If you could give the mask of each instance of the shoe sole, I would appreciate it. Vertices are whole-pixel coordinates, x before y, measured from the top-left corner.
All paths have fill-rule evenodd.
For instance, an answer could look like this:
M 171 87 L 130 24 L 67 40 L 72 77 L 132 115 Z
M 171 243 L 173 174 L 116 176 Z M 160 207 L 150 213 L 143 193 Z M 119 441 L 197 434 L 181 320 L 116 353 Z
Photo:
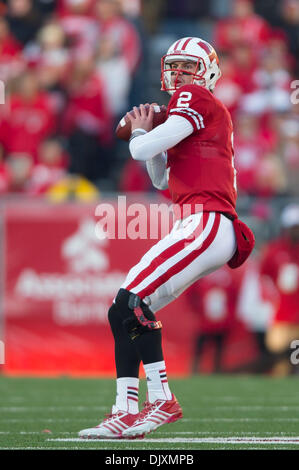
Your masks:
M 149 434 L 154 431 L 159 427 L 165 424 L 169 424 L 175 422 L 183 417 L 183 415 L 182 411 L 180 411 L 176 414 L 174 415 L 169 417 L 166 421 L 160 424 L 154 429 L 147 432 L 143 432 L 142 434 L 137 433 L 126 436 L 122 436 L 124 437 L 122 438 L 135 439 L 139 437 L 144 439 L 145 435 Z

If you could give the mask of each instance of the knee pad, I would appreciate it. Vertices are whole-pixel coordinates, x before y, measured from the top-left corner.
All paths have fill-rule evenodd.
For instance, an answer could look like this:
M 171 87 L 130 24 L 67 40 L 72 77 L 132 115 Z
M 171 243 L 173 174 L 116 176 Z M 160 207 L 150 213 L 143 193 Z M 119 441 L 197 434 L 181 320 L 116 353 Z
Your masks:
M 149 308 L 142 300 L 139 296 L 131 292 L 121 288 L 118 293 L 115 302 L 117 307 L 121 313 L 123 318 L 123 325 L 130 336 L 132 340 L 142 334 L 161 328 L 162 326 L 161 322 L 156 320 L 154 313 Z

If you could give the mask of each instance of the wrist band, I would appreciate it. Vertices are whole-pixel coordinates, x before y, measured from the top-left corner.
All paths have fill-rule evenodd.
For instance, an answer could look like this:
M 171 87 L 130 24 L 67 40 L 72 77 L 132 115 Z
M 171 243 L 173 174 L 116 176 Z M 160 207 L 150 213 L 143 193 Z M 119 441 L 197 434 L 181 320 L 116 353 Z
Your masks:
M 132 133 L 130 137 L 129 142 L 133 139 L 138 136 L 143 135 L 148 132 L 144 129 L 135 129 Z

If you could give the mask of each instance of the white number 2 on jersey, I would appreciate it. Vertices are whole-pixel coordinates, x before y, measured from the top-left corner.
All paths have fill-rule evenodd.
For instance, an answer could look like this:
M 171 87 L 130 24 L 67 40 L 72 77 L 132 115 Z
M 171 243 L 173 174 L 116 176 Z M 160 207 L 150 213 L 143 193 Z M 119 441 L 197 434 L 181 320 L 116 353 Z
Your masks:
M 190 92 L 181 92 L 177 101 L 177 107 L 189 107 L 189 103 L 192 98 L 192 93 Z

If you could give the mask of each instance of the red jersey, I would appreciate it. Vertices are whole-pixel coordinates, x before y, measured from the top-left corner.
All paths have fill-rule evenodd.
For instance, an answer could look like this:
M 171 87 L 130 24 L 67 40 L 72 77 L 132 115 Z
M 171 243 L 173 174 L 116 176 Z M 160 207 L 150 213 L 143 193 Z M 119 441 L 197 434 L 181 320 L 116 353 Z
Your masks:
M 274 317 L 275 322 L 299 323 L 299 244 L 292 243 L 288 238 L 284 237 L 271 242 L 267 247 L 262 258 L 261 265 L 261 274 L 270 277 L 274 283 L 279 293 L 279 301 L 278 308 Z
M 196 208 L 195 204 L 203 204 L 203 211 L 212 211 L 225 212 L 236 217 L 236 172 L 234 167 L 233 132 L 231 117 L 225 106 L 208 90 L 200 86 L 194 85 L 184 85 L 175 92 L 170 101 L 167 110 L 167 116 L 178 115 L 187 119 L 193 125 L 193 133 L 168 151 L 168 166 L 170 170 L 168 185 L 173 202 L 181 207 L 186 205 L 191 213 L 198 212 L 201 208 Z

